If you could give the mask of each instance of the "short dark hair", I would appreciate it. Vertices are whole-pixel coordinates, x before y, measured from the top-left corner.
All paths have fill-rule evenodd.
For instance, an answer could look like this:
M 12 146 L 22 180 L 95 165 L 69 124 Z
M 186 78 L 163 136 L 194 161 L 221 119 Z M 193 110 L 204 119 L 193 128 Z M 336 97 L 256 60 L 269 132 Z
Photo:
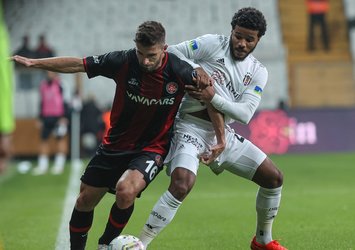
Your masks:
M 161 44 L 165 44 L 165 30 L 162 24 L 158 22 L 154 21 L 147 21 L 143 23 L 137 28 L 137 30 L 134 41 L 144 46 L 152 46 L 161 43 Z
M 258 31 L 258 36 L 259 38 L 263 36 L 265 34 L 267 25 L 266 22 L 264 15 L 258 10 L 254 8 L 250 7 L 246 7 L 239 10 L 234 15 L 231 22 L 232 29 L 234 29 L 236 25 L 237 26 L 249 29 Z

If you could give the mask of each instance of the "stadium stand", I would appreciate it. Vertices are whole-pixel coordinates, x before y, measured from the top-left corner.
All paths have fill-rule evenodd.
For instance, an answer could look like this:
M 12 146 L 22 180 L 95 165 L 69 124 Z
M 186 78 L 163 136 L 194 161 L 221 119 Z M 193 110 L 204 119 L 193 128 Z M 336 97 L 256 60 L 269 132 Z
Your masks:
M 256 0 L 246 1 L 224 1 L 220 3 L 213 0 L 181 1 L 174 0 L 136 1 L 123 1 L 107 0 L 99 6 L 96 0 L 73 0 L 51 1 L 37 0 L 35 5 L 33 1 L 7 1 L 5 6 L 6 10 L 5 18 L 8 24 L 10 36 L 12 40 L 13 50 L 19 46 L 23 35 L 29 33 L 32 43 L 38 35 L 45 33 L 48 41 L 55 50 L 57 55 L 63 55 L 84 56 L 94 54 L 98 54 L 117 49 L 125 49 L 134 46 L 132 39 L 136 28 L 141 22 L 150 19 L 155 19 L 162 22 L 167 29 L 168 44 L 175 43 L 207 33 L 218 33 L 229 35 L 230 31 L 230 21 L 234 11 L 242 7 L 250 5 L 258 8 L 263 11 L 268 21 L 268 29 L 267 33 L 260 43 L 255 55 L 265 64 L 269 71 L 269 83 L 264 95 L 264 99 L 261 105 L 261 109 L 269 109 L 276 108 L 279 100 L 288 99 L 288 83 L 286 62 L 280 26 L 277 0 L 267 1 Z M 106 106 L 111 100 L 114 86 L 110 83 L 106 84 L 99 84 L 106 79 L 97 79 L 90 81 L 85 80 L 84 94 L 89 93 L 95 93 L 99 96 L 106 96 L 99 99 L 101 106 Z M 16 113 L 19 117 L 22 113 L 23 105 L 19 104 Z M 73 76 L 62 76 L 64 81 L 73 82 Z
M 330 51 L 326 52 L 322 50 L 318 50 L 311 53 L 306 49 L 307 43 L 307 34 L 308 22 L 305 3 L 304 1 L 279 1 L 279 7 L 281 16 L 282 32 L 284 40 L 287 45 L 289 81 L 289 90 L 291 106 L 297 108 L 344 107 L 353 107 L 355 104 L 355 87 L 353 75 L 353 64 L 349 48 L 349 39 L 343 5 L 343 1 L 333 0 L 329 0 L 330 4 L 330 10 L 327 17 L 329 27 L 330 41 Z
M 247 6 L 254 6 L 264 13 L 268 22 L 268 30 L 255 51 L 256 57 L 269 69 L 269 82 L 259 109 L 276 109 L 281 101 L 294 108 L 353 107 L 355 103 L 354 65 L 355 49 L 355 29 L 353 25 L 355 8 L 353 0 L 330 0 L 330 10 L 327 17 L 331 36 L 331 49 L 328 53 L 318 49 L 312 53 L 306 50 L 308 21 L 304 1 L 253 0 L 247 1 L 228 0 L 221 2 L 210 0 L 198 0 L 194 1 L 184 0 L 125 1 L 107 0 L 99 6 L 96 0 L 82 0 L 72 1 L 68 0 L 54 1 L 37 0 L 33 1 L 5 1 L 5 15 L 14 51 L 20 45 L 23 34 L 30 34 L 33 48 L 39 34 L 45 33 L 48 42 L 55 50 L 57 55 L 71 55 L 80 57 L 120 49 L 126 49 L 134 46 L 133 37 L 137 26 L 145 20 L 154 19 L 162 22 L 167 27 L 167 44 L 172 44 L 208 33 L 230 34 L 230 20 L 235 10 Z M 89 80 L 83 76 L 84 96 L 90 93 L 96 93 L 99 106 L 104 107 L 111 103 L 114 85 L 104 78 Z M 35 116 L 37 111 L 36 93 L 27 94 L 16 92 L 16 117 Z M 75 75 L 62 75 L 66 88 L 74 88 Z

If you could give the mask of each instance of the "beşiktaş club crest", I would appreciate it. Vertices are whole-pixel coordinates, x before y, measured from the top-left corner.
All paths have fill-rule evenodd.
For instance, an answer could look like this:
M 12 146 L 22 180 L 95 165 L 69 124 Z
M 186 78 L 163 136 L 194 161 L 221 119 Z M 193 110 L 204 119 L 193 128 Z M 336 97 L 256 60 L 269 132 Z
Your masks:
M 177 83 L 173 82 L 169 82 L 166 86 L 166 90 L 168 94 L 173 94 L 177 92 L 178 88 L 178 87 Z
M 252 79 L 252 74 L 250 72 L 246 72 L 248 73 L 244 76 L 243 81 L 244 86 L 248 86 L 250 83 Z

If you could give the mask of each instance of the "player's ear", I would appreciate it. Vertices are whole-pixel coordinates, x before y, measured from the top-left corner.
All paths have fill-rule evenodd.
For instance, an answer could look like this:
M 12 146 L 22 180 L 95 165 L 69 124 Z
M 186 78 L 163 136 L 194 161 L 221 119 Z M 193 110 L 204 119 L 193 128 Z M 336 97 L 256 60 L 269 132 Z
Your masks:
M 166 51 L 168 47 L 168 45 L 166 43 L 163 48 L 164 51 Z

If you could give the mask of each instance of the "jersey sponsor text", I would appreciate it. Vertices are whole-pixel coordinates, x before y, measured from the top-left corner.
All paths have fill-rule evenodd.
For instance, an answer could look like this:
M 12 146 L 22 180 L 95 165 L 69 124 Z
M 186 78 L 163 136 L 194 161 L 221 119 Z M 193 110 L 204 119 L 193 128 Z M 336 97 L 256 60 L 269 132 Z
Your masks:
M 127 91 L 126 92 L 128 97 L 133 101 L 137 103 L 140 103 L 147 106 L 158 105 L 162 106 L 169 105 L 173 105 L 175 100 L 175 97 L 170 98 L 156 99 L 151 99 L 143 96 L 135 95 Z

